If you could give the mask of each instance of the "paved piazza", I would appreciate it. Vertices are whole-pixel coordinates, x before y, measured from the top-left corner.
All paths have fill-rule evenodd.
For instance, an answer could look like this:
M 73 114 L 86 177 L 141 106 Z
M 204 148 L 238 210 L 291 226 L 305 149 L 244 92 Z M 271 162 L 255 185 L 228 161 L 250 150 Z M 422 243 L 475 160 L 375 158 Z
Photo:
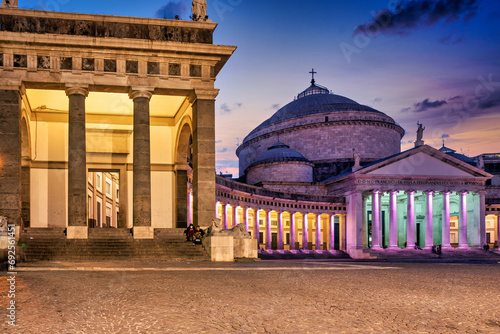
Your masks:
M 500 333 L 500 311 L 498 279 L 500 275 L 500 264 L 436 263 L 366 263 L 347 261 L 343 262 L 263 261 L 262 262 L 222 264 L 206 263 L 135 263 L 131 262 L 95 263 L 54 263 L 22 268 L 16 276 L 16 328 L 8 326 L 4 316 L 0 328 L 0 332 L 13 333 L 355 333 Z M 1 276 L 1 306 L 4 314 L 8 302 L 6 276 Z

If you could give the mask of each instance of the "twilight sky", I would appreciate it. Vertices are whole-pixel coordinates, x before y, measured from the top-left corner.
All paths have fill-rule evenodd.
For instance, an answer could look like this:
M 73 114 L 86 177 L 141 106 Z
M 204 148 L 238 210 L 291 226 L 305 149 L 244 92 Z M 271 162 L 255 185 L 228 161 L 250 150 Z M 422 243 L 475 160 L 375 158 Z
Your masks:
M 437 148 L 442 145 L 442 138 L 446 138 L 446 146 L 471 156 L 483 153 L 500 152 L 500 4 L 497 0 L 424 0 L 418 1 L 374 0 L 208 0 L 209 18 L 218 23 L 214 39 L 215 44 L 237 45 L 238 49 L 219 75 L 215 86 L 221 89 L 216 108 L 217 171 L 237 173 L 236 145 L 253 129 L 309 86 L 311 68 L 315 68 L 317 83 L 327 87 L 336 94 L 345 96 L 390 115 L 407 131 L 402 141 L 402 150 L 412 148 L 418 121 L 425 125 L 424 141 Z M 177 14 L 183 19 L 189 19 L 191 0 L 151 0 L 139 2 L 127 0 L 86 1 L 66 0 L 32 1 L 19 0 L 19 7 L 75 12 L 131 16 L 172 18 Z

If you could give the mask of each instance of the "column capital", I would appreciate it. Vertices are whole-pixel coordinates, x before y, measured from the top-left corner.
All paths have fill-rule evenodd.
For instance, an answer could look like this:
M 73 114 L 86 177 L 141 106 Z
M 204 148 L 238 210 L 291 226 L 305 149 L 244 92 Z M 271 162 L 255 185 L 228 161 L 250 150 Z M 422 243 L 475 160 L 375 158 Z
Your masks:
M 194 89 L 194 92 L 190 98 L 190 102 L 193 103 L 197 100 L 215 100 L 215 99 L 218 95 L 220 90 L 218 89 Z
M 439 193 L 443 195 L 449 195 L 453 192 L 450 190 L 446 190 L 444 191 L 440 191 Z
M 380 194 L 383 192 L 379 189 L 375 189 L 371 191 L 373 194 Z
M 425 194 L 433 196 L 435 193 L 435 191 L 429 190 L 428 191 L 424 191 Z
M 409 195 L 413 195 L 418 191 L 414 190 L 408 190 L 404 192 L 406 193 L 405 194 Z
M 390 194 L 397 193 L 400 191 L 398 190 L 387 190 L 389 191 L 385 191 L 385 193 Z
M 89 92 L 88 87 L 88 85 L 66 85 L 65 90 L 67 96 L 74 95 L 83 95 L 84 97 L 88 97 Z
M 486 195 L 487 191 L 485 190 L 479 190 L 478 193 L 480 195 Z
M 146 98 L 150 100 L 152 96 L 154 91 L 154 87 L 131 87 L 129 94 L 129 98 L 133 100 L 137 98 Z
M 3 90 L 16 90 L 21 91 L 19 92 L 25 91 L 23 82 L 19 79 L 3 78 L 1 79 L 0 80 L 0 89 Z
M 461 190 L 463 191 L 457 191 L 458 196 L 459 195 L 463 195 L 461 196 L 466 195 L 470 192 L 466 190 Z

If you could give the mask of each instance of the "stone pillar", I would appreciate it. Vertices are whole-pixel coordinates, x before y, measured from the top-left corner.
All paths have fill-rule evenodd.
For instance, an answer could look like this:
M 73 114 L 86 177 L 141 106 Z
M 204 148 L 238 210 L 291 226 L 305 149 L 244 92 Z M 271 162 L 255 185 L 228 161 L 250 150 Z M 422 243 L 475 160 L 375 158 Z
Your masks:
M 415 243 L 415 195 L 415 191 L 408 191 L 406 192 L 407 196 L 407 236 L 406 249 L 414 249 Z
M 151 90 L 141 89 L 132 89 L 129 95 L 134 104 L 133 129 L 133 235 L 135 239 L 154 239 L 154 231 L 151 225 L 151 170 L 150 137 L 150 100 L 152 96 Z
M 450 242 L 450 196 L 451 192 L 447 191 L 446 191 L 444 192 L 443 193 L 443 206 L 442 219 L 443 223 L 442 232 L 442 248 L 444 249 L 448 248 L 448 249 L 452 248 Z
M 290 212 L 290 250 L 296 250 L 295 246 L 296 240 L 296 233 L 295 235 L 296 229 L 296 225 L 295 214 L 294 212 Z
M 195 225 L 206 225 L 214 215 L 214 208 L 216 192 L 215 173 L 215 98 L 218 94 L 218 90 L 195 90 L 196 98 L 193 104 L 192 109 L 193 131 L 193 183 L 194 203 L 193 216 Z
M 21 84 L 13 86 L 1 87 L 0 92 L 0 216 L 6 216 L 9 224 L 16 224 L 16 238 L 19 238 L 19 230 L 21 223 L 21 128 L 21 99 L 19 91 Z
M 425 235 L 425 249 L 431 249 L 434 244 L 433 241 L 433 202 L 434 192 L 432 191 L 427 191 L 426 194 L 426 225 L 425 230 L 426 228 Z
M 266 250 L 270 250 L 271 248 L 271 240 L 272 242 L 271 233 L 271 215 L 272 211 L 270 210 L 265 210 L 266 214 Z
M 351 257 L 358 258 L 363 254 L 363 219 L 362 215 L 363 211 L 362 206 L 363 203 L 362 192 L 352 192 L 347 195 L 347 215 L 346 220 L 343 221 L 343 233 L 345 233 L 345 238 L 344 249 Z
M 69 98 L 69 120 L 68 143 L 68 218 L 67 239 L 88 239 L 88 231 L 86 215 L 87 186 L 88 188 L 86 158 L 86 139 L 85 116 L 85 100 L 89 93 L 87 88 L 83 87 L 66 87 L 66 93 Z M 105 210 L 105 204 L 102 209 Z
M 374 190 L 372 196 L 372 244 L 371 248 L 374 250 L 381 250 L 381 243 L 380 236 L 381 232 L 380 221 L 380 190 Z
M 277 246 L 278 250 L 282 250 L 284 249 L 283 232 L 283 212 L 279 212 L 278 215 L 278 244 Z
M 320 214 L 316 214 L 316 251 L 320 251 L 321 249 L 321 216 Z
M 459 229 L 459 247 L 457 248 L 468 248 L 467 235 L 467 192 L 459 192 L 460 199 L 459 216 L 459 223 L 458 221 Z
M 188 212 L 189 208 L 188 201 L 189 203 L 187 187 L 188 181 L 187 170 L 181 169 L 176 169 L 176 210 L 177 218 L 176 227 L 181 228 L 185 227 L 189 225 L 188 220 Z
M 224 229 L 227 229 L 228 227 L 228 208 L 229 204 L 225 203 L 222 203 L 222 218 L 221 218 L 223 225 Z
M 260 249 L 260 242 L 261 244 L 260 235 L 260 229 L 259 224 L 260 226 L 259 214 L 259 210 L 260 209 L 256 208 L 254 210 L 254 237 L 257 241 L 257 244 Z
M 308 228 L 307 219 L 307 215 L 305 212 L 303 215 L 302 238 L 302 248 L 305 250 L 309 249 L 308 248 Z
M 237 205 L 230 205 L 231 214 L 231 228 L 235 227 L 237 224 Z
M 486 210 L 485 212 L 486 206 L 485 199 L 486 191 L 483 190 L 478 192 L 479 196 L 479 208 L 477 208 L 479 211 L 479 247 L 481 247 L 486 244 Z
M 243 211 L 243 221 L 245 225 L 245 231 L 248 232 L 249 230 L 249 225 L 248 212 L 249 208 L 247 207 L 242 207 Z
M 332 214 L 330 216 L 330 224 L 329 229 L 330 227 L 329 240 L 329 250 L 334 250 L 335 244 L 335 216 L 336 215 Z
M 397 195 L 398 191 L 389 191 L 390 198 L 390 202 L 389 223 L 389 249 L 398 249 L 398 235 L 397 212 Z

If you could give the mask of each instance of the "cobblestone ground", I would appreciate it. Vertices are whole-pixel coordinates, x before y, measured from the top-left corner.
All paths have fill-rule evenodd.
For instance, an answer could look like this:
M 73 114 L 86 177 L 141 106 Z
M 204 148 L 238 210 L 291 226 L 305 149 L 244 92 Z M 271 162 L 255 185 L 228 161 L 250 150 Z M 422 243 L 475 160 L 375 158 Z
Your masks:
M 109 263 L 102 266 L 108 269 L 93 268 L 97 264 L 77 264 L 83 270 L 39 271 L 23 271 L 18 273 L 16 284 L 16 327 L 10 327 L 3 316 L 0 332 L 9 333 L 358 333 L 500 333 L 500 264 L 425 264 L 330 262 L 263 262 L 257 263 L 214 264 L 210 263 L 176 264 L 131 264 Z M 5 315 L 7 285 L 5 276 L 0 276 L 1 308 Z M 128 267 L 123 271 L 113 271 L 109 268 Z M 157 269 L 144 270 L 140 267 L 153 267 Z

